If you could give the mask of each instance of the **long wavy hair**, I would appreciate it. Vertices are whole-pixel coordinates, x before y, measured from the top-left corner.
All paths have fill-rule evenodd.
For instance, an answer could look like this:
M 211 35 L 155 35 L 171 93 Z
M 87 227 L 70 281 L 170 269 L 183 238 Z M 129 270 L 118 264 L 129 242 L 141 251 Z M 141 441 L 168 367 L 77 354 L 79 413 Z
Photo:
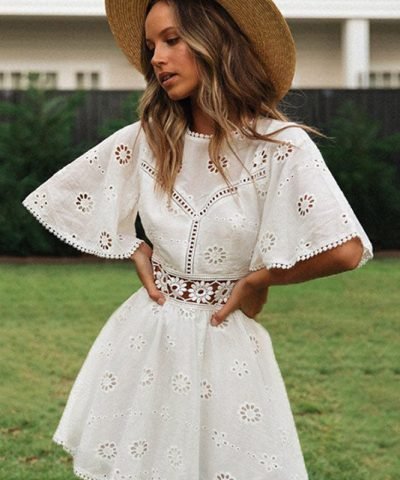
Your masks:
M 180 37 L 188 45 L 196 60 L 201 80 L 197 96 L 197 103 L 200 109 L 212 119 L 214 131 L 209 143 L 209 157 L 229 186 L 230 182 L 221 164 L 219 155 L 223 146 L 227 145 L 237 159 L 243 164 L 232 146 L 232 131 L 238 131 L 249 139 L 262 140 L 278 143 L 272 136 L 294 125 L 289 125 L 266 135 L 258 133 L 256 118 L 265 117 L 288 122 L 289 118 L 278 109 L 279 102 L 272 84 L 249 40 L 226 10 L 214 0 L 150 0 L 146 12 L 146 17 L 154 5 L 160 1 L 165 1 L 173 8 Z M 181 167 L 185 133 L 192 123 L 190 98 L 177 101 L 171 100 L 160 84 L 155 74 L 151 63 L 152 55 L 145 42 L 144 25 L 141 48 L 141 62 L 147 86 L 139 104 L 139 112 L 143 129 L 150 148 L 156 158 L 156 187 L 167 193 L 170 200 L 176 179 Z M 297 122 L 295 126 L 324 137 L 318 130 Z M 237 123 L 232 122 L 233 117 Z

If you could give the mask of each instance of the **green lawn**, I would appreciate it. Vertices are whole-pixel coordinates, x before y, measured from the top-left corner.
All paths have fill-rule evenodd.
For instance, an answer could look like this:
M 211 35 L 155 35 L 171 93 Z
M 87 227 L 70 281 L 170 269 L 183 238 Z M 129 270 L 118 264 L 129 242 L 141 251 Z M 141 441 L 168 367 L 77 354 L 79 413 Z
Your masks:
M 362 269 L 301 284 L 271 288 L 268 302 L 260 319 L 271 334 L 276 354 L 287 388 L 311 480 L 394 480 L 400 478 L 399 366 L 399 310 L 400 260 L 372 260 Z M 0 265 L 1 306 L 0 451 L 0 478 L 6 480 L 74 480 L 70 456 L 51 440 L 73 381 L 92 343 L 110 314 L 140 285 L 131 263 L 111 263 L 99 264 L 65 265 Z

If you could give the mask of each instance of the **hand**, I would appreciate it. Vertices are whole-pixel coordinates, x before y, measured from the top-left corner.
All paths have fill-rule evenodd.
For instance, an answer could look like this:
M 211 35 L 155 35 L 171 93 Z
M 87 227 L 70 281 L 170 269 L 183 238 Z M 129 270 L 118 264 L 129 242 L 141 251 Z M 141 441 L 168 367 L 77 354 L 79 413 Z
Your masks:
M 240 309 L 246 315 L 251 318 L 255 318 L 255 316 L 261 312 L 263 306 L 267 300 L 269 286 L 258 286 L 249 280 L 253 274 L 250 275 L 241 279 L 236 283 L 226 304 L 219 310 L 212 315 L 211 324 L 216 326 L 223 322 L 227 316 L 235 310 Z
M 166 300 L 162 292 L 158 290 L 155 284 L 153 274 L 153 269 L 151 260 L 152 252 L 152 248 L 147 244 L 144 241 L 137 249 L 131 257 L 135 264 L 138 275 L 144 287 L 147 291 L 149 297 L 160 305 L 164 304 Z

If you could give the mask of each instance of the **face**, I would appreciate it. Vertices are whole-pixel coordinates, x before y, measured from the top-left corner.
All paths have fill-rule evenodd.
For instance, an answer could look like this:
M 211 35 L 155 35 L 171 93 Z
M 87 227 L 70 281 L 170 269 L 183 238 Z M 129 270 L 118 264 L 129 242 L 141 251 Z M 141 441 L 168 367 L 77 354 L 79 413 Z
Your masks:
M 172 7 L 163 1 L 158 1 L 150 11 L 145 22 L 145 34 L 147 47 L 152 51 L 152 58 L 151 62 L 156 76 L 162 87 L 167 93 L 172 100 L 181 100 L 188 97 L 194 97 L 200 84 L 200 77 L 195 59 L 187 44 L 180 38 L 174 14 Z M 173 75 L 165 81 L 164 77 L 166 73 Z

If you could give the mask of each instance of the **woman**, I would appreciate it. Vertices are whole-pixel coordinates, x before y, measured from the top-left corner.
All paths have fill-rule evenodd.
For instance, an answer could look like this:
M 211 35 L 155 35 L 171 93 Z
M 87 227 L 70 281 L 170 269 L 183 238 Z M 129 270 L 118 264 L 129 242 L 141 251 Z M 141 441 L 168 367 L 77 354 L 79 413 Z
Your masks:
M 372 257 L 372 245 L 307 132 L 316 130 L 291 122 L 276 108 L 291 85 L 295 62 L 294 44 L 288 26 L 272 1 L 237 2 L 232 0 L 107 1 L 107 15 L 116 40 L 135 66 L 145 75 L 147 87 L 140 104 L 140 121 L 119 130 L 50 178 L 22 202 L 54 234 L 82 251 L 109 258 L 132 258 L 144 286 L 125 301 L 110 317 L 96 339 L 76 379 L 53 440 L 74 455 L 74 473 L 83 479 L 214 480 L 304 480 L 308 478 L 289 401 L 267 330 L 254 320 L 266 301 L 269 286 L 300 282 L 357 268 Z M 134 223 L 138 211 L 152 247 L 136 237 Z

